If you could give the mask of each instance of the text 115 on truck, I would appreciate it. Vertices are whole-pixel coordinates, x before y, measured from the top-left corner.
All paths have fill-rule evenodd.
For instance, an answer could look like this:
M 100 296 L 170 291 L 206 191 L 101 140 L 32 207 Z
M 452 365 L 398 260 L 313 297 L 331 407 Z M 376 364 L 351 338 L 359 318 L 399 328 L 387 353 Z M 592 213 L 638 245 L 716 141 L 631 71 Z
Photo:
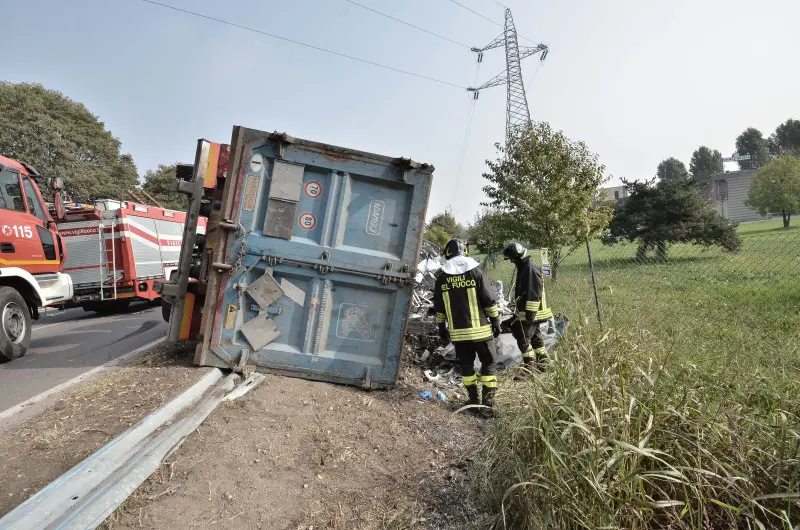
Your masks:
M 62 303 L 73 296 L 72 278 L 62 272 L 66 253 L 56 225 L 48 211 L 37 184 L 41 176 L 31 166 L 0 156 L 0 363 L 25 355 L 31 339 L 31 321 L 39 318 L 38 308 Z M 56 212 L 63 212 L 60 194 L 61 184 L 60 179 L 54 179 Z

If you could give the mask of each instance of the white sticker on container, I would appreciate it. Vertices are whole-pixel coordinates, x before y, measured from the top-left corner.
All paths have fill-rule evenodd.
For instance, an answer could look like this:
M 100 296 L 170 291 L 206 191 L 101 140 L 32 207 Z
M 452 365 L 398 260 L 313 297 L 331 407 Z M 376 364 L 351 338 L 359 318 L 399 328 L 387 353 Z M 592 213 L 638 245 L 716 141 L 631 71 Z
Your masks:
M 367 234 L 374 235 L 380 235 L 382 228 L 382 224 L 385 211 L 385 201 L 374 199 L 371 200 L 367 218 L 366 230 Z
M 260 153 L 256 153 L 251 156 L 250 163 L 250 167 L 251 171 L 256 173 L 260 173 L 263 165 L 263 157 Z

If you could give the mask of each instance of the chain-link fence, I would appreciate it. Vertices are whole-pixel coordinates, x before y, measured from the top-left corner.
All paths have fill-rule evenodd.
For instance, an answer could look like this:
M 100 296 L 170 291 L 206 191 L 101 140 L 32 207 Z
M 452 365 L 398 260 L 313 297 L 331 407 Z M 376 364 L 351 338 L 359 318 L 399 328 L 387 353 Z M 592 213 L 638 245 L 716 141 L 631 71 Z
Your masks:
M 717 246 L 706 247 L 688 244 L 675 244 L 645 248 L 635 243 L 619 243 L 608 246 L 598 239 L 566 252 L 557 263 L 550 257 L 554 277 L 544 280 L 549 301 L 555 313 L 562 313 L 584 324 L 655 334 L 664 340 L 665 348 L 673 341 L 681 341 L 683 350 L 708 354 L 718 350 L 765 348 L 774 353 L 797 352 L 800 329 L 800 231 L 745 226 L 740 227 L 741 247 L 734 253 Z M 513 267 L 508 263 L 489 266 L 490 277 L 505 281 L 510 286 L 513 279 Z M 538 262 L 538 251 L 531 250 Z

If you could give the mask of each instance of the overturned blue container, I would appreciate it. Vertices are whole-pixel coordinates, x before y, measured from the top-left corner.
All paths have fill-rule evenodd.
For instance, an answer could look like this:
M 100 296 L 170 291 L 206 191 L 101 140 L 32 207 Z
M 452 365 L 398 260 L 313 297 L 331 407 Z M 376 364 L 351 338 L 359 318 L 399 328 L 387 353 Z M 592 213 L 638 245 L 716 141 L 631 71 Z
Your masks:
M 235 126 L 231 146 L 231 159 L 222 197 L 221 216 L 211 216 L 208 227 L 208 243 L 213 249 L 207 264 L 208 275 L 200 341 L 195 358 L 197 364 L 224 367 L 254 365 L 260 371 L 371 388 L 390 387 L 396 382 L 411 298 L 413 282 L 432 180 L 433 167 L 404 158 L 393 158 Z

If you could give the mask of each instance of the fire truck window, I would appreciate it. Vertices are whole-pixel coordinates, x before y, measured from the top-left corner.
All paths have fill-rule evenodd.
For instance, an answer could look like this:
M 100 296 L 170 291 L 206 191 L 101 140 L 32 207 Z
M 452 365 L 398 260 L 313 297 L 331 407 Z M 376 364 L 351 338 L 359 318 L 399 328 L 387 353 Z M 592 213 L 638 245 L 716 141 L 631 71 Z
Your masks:
M 0 170 L 0 209 L 11 210 L 21 212 L 25 212 L 26 210 L 20 187 L 18 174 L 7 170 Z
M 30 214 L 35 216 L 43 221 L 47 220 L 44 208 L 31 182 L 29 177 L 25 176 L 23 180 L 26 195 Z

